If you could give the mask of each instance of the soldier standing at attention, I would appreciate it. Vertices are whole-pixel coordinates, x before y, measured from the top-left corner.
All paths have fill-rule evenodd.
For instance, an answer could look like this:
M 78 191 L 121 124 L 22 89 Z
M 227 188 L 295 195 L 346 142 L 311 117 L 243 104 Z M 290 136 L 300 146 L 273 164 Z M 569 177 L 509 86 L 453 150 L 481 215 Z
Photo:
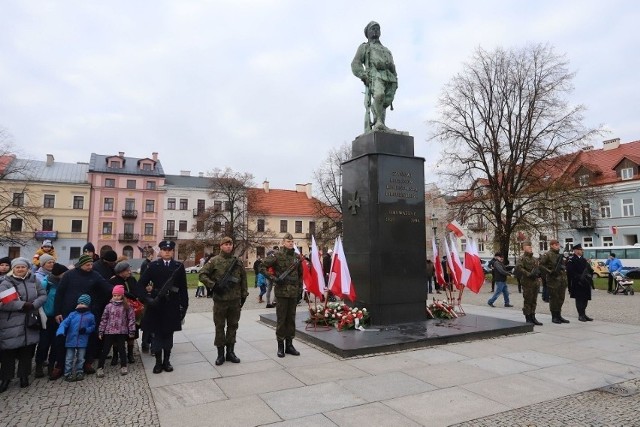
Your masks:
M 552 316 L 552 322 L 557 324 L 564 323 L 571 323 L 560 315 L 565 298 L 567 287 L 567 280 L 565 272 L 566 268 L 563 262 L 563 255 L 560 251 L 560 242 L 554 238 L 550 242 L 550 250 L 543 255 L 540 259 L 539 265 L 541 270 L 547 277 L 547 284 L 549 296 L 549 305 Z
M 220 366 L 225 360 L 225 345 L 226 347 L 226 360 L 236 364 L 241 362 L 234 352 L 237 331 L 241 313 L 241 308 L 244 304 L 248 295 L 248 289 L 246 273 L 244 267 L 237 257 L 233 256 L 233 240 L 229 237 L 223 237 L 220 242 L 220 253 L 208 261 L 199 273 L 199 280 L 213 291 L 213 316 L 215 327 L 215 335 L 214 344 L 217 348 L 218 354 L 215 364 Z M 227 328 L 225 333 L 225 323 Z
M 277 323 L 276 332 L 278 346 L 277 357 L 285 357 L 285 353 L 297 356 L 301 354 L 293 346 L 292 341 L 295 335 L 295 318 L 297 302 L 302 288 L 302 267 L 298 256 L 293 249 L 293 238 L 290 233 L 286 233 L 283 238 L 283 246 L 271 256 L 267 257 L 261 266 L 261 272 L 275 284 L 275 295 L 278 301 L 276 308 Z M 269 267 L 273 267 L 275 274 L 268 274 Z
M 174 332 L 181 330 L 182 323 L 188 308 L 188 298 L 186 274 L 183 264 L 174 260 L 175 241 L 161 241 L 159 245 L 161 257 L 149 263 L 148 267 L 142 275 L 139 281 L 136 296 L 145 303 L 146 310 L 142 322 L 142 329 L 152 333 L 151 351 L 155 354 L 156 362 L 152 372 L 157 374 L 163 371 L 172 372 L 173 368 L 170 361 Z M 145 289 L 151 282 L 153 286 L 151 291 L 147 293 Z
M 518 277 L 523 289 L 523 297 L 524 301 L 523 308 L 523 313 L 527 323 L 531 323 L 539 326 L 544 325 L 536 319 L 535 315 L 537 303 L 537 299 L 539 290 L 539 275 L 538 262 L 533 256 L 532 243 L 526 240 L 523 244 L 523 249 L 524 253 L 516 263 L 515 272 L 516 277 Z

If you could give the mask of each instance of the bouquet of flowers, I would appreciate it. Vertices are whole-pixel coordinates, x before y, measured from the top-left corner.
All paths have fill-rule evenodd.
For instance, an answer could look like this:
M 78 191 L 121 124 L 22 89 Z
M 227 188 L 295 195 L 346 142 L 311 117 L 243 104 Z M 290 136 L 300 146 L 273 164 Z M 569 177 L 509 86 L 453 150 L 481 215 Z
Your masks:
M 335 327 L 340 331 L 344 329 L 354 329 L 360 327 L 369 320 L 369 311 L 365 308 L 351 307 L 341 302 L 330 302 L 325 305 L 318 305 L 309 308 L 311 317 L 306 322 L 312 322 L 321 318 L 327 324 Z
M 446 301 L 441 301 L 434 298 L 432 303 L 427 307 L 427 315 L 432 318 L 451 319 L 459 317 L 455 312 L 452 304 Z

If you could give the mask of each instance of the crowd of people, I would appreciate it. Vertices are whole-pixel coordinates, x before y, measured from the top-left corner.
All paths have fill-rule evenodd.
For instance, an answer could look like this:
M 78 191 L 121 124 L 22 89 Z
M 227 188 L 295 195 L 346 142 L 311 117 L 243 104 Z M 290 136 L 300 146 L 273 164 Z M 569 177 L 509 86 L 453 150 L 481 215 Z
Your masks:
M 151 253 L 142 268 L 139 282 L 134 278 L 127 259 L 108 249 L 97 256 L 93 245 L 89 242 L 83 248 L 83 253 L 71 268 L 59 263 L 51 241 L 46 240 L 30 261 L 24 257 L 0 259 L 0 393 L 7 391 L 16 375 L 16 364 L 20 388 L 29 387 L 35 355 L 35 379 L 47 376 L 53 381 L 63 378 L 69 382 L 82 381 L 86 375 L 93 374 L 100 378 L 105 377 L 105 361 L 111 356 L 111 366 L 120 365 L 119 375 L 128 374 L 128 364 L 135 363 L 134 344 L 142 328 L 142 351 L 156 357 L 153 373 L 169 372 L 173 370 L 170 360 L 174 332 L 180 329 L 188 307 L 187 285 L 184 265 L 174 260 L 175 242 L 165 241 L 159 243 L 160 253 L 156 260 Z

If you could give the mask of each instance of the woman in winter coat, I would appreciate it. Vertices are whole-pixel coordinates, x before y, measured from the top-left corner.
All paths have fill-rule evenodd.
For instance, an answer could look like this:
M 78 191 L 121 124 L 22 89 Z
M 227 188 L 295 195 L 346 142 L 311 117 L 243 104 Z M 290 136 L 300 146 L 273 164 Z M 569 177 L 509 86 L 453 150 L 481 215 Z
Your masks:
M 5 277 L 0 285 L 0 297 L 4 301 L 0 308 L 0 393 L 6 391 L 15 374 L 15 361 L 18 360 L 18 375 L 22 388 L 29 386 L 29 377 L 36 345 L 39 340 L 39 328 L 29 328 L 27 320 L 28 316 L 37 311 L 46 302 L 46 293 L 35 276 L 30 270 L 30 264 L 28 260 L 20 257 L 11 261 L 12 275 Z

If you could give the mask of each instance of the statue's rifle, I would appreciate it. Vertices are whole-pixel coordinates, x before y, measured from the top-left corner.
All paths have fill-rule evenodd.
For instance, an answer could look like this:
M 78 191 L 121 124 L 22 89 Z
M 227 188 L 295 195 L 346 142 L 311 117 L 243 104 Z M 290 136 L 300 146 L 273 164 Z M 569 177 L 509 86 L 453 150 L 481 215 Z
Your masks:
M 364 98 L 365 112 L 365 117 L 364 128 L 365 132 L 370 131 L 372 126 L 371 113 L 371 91 L 370 89 L 371 79 L 368 78 L 364 80 L 365 86 Z M 366 46 L 365 51 L 365 77 L 369 72 L 369 57 L 370 53 L 369 46 Z

